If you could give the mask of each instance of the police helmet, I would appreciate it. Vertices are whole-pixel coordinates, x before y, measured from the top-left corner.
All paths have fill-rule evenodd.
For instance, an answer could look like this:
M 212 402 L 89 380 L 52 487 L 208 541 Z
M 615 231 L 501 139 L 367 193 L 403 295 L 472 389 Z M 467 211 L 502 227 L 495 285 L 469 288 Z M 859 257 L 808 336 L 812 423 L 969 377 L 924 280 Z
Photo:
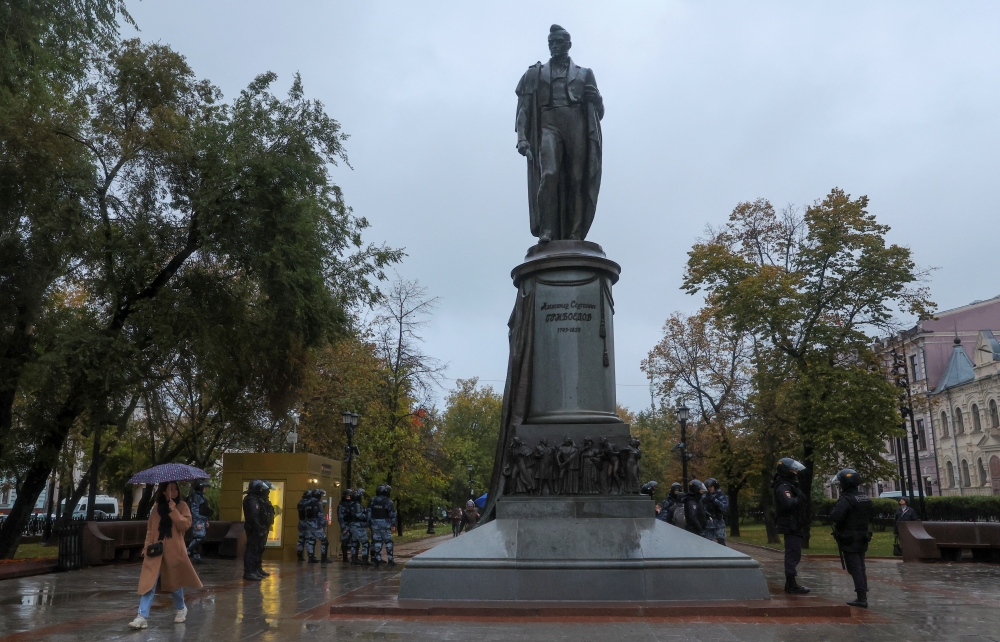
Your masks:
M 326 494 L 325 490 L 321 488 L 318 488 L 313 490 L 313 494 L 314 498 L 322 500 L 325 496 Z
M 342 491 L 341 501 L 347 501 L 348 499 L 353 497 L 353 493 L 352 489 L 348 488 L 347 488 Z
M 836 478 L 841 487 L 842 491 L 848 491 L 858 487 L 861 484 L 862 480 L 859 474 L 854 469 L 846 468 L 836 474 Z
M 675 482 L 671 484 L 670 491 L 669 491 L 671 494 L 678 493 L 682 492 L 682 484 L 678 482 Z
M 703 493 L 707 493 L 707 489 L 704 483 L 697 479 L 693 479 L 689 481 L 688 492 L 693 495 L 699 495 Z
M 652 496 L 658 486 L 658 482 L 651 480 L 642 485 L 640 489 L 640 495 L 645 495 Z
M 354 492 L 354 497 L 358 500 L 360 501 L 361 499 L 365 494 L 365 489 L 362 487 L 358 487 Z
M 253 479 L 248 485 L 247 491 L 245 491 L 245 494 L 249 494 L 262 495 L 266 493 L 270 485 L 267 481 L 259 479 Z
M 192 489 L 197 491 L 201 491 L 209 485 L 209 480 L 195 480 L 192 484 Z
M 302 497 L 303 500 L 313 497 L 313 491 L 311 490 L 307 490 L 303 492 Z
M 805 466 L 799 462 L 789 457 L 786 457 L 779 460 L 776 469 L 776 473 L 779 477 L 788 478 L 795 478 L 799 472 L 805 470 Z
M 386 490 L 386 486 L 385 484 L 381 484 L 377 486 L 375 494 L 380 497 L 382 496 L 386 496 L 389 494 Z
M 388 484 L 384 484 L 384 496 L 389 497 L 391 493 L 392 489 L 390 485 Z
M 711 477 L 705 480 L 705 486 L 709 488 L 713 487 L 716 491 L 720 490 L 720 486 L 718 480 Z

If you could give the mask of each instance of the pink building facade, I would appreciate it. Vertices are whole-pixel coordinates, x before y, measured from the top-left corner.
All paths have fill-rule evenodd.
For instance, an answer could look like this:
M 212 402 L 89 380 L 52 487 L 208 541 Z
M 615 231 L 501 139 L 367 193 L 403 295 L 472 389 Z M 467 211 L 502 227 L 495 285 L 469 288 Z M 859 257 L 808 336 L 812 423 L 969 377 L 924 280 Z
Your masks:
M 906 425 L 911 474 L 919 474 L 927 494 L 938 495 L 1000 494 L 1000 418 L 996 412 L 1000 401 L 1000 344 L 1000 296 L 938 313 L 935 319 L 923 319 L 910 329 L 876 343 L 875 348 L 889 359 L 892 348 L 905 361 L 912 399 L 914 426 Z M 905 465 L 905 457 L 893 441 L 887 444 L 886 458 L 898 466 Z M 880 490 L 902 490 L 897 479 L 879 481 Z M 918 457 L 914 460 L 911 428 L 916 428 Z

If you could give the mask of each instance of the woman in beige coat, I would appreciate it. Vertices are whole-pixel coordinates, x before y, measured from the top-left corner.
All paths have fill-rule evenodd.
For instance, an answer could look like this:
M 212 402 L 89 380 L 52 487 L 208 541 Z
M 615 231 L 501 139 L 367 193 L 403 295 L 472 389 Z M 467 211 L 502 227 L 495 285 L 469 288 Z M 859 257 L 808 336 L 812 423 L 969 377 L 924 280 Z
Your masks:
M 182 623 L 186 620 L 187 609 L 184 602 L 183 588 L 201 588 L 202 584 L 188 557 L 184 539 L 185 532 L 192 526 L 192 516 L 188 505 L 179 498 L 179 490 L 176 482 L 166 482 L 159 485 L 147 524 L 147 532 L 143 551 L 144 559 L 137 592 L 141 595 L 138 616 L 128 625 L 134 629 L 146 629 L 158 579 L 161 591 L 172 593 L 175 610 L 174 623 Z M 149 545 L 162 541 L 162 554 L 153 556 L 147 554 Z

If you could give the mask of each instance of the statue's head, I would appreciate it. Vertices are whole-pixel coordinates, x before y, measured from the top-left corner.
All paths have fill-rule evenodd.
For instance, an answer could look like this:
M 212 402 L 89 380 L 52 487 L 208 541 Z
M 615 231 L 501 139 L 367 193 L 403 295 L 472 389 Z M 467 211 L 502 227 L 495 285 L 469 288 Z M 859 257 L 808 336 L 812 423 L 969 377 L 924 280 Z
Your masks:
M 539 445 L 546 446 L 548 446 L 548 443 L 546 438 L 541 438 L 539 441 Z
M 563 445 L 567 445 L 568 446 L 573 445 L 573 442 L 570 436 L 567 435 L 563 441 Z
M 550 28 L 550 32 L 548 38 L 548 43 L 550 54 L 554 57 L 567 54 L 571 47 L 571 38 L 569 32 L 557 24 L 553 24 Z

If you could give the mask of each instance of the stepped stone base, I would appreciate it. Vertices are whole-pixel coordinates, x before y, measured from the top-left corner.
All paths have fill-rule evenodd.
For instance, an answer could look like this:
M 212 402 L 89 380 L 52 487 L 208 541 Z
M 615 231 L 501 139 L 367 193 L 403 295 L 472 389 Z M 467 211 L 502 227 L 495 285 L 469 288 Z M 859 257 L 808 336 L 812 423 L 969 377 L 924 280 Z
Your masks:
M 413 558 L 406 564 L 400 580 L 399 603 L 425 604 L 430 601 L 479 602 L 641 602 L 769 599 L 768 589 L 759 563 L 748 556 L 655 519 L 652 500 L 644 496 L 588 496 L 579 497 L 503 497 L 497 504 L 497 519 Z

